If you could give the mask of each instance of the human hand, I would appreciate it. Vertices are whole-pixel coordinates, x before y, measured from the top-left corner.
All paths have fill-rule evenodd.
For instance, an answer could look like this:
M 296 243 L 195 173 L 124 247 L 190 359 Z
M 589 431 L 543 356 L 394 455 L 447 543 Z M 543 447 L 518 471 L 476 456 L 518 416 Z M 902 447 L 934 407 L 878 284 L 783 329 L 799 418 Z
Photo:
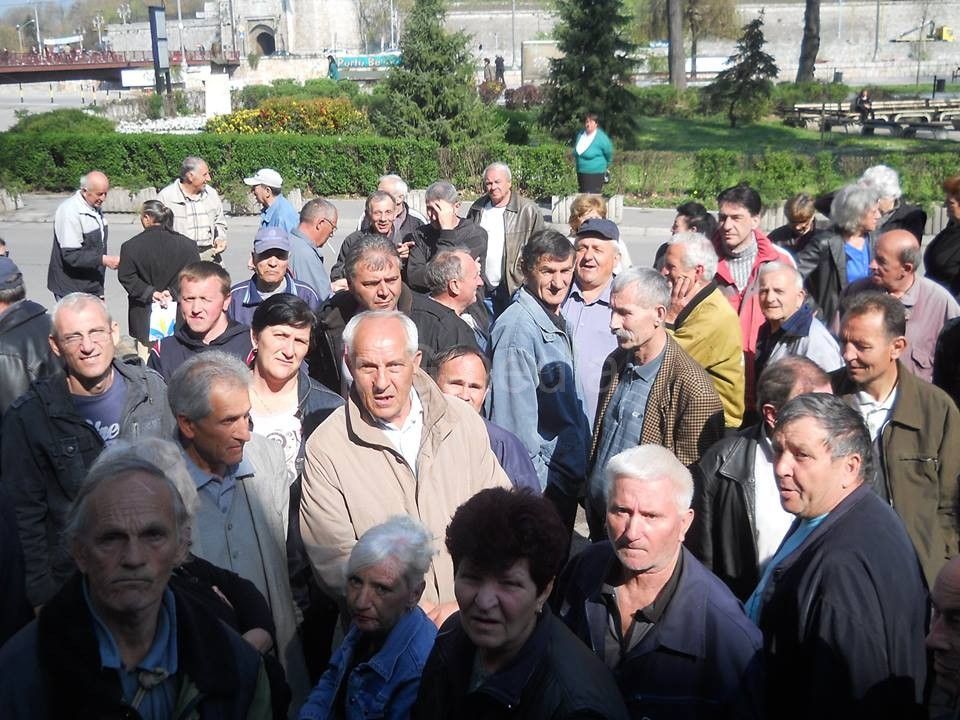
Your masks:
M 459 609 L 457 603 L 453 602 L 434 604 L 427 601 L 421 601 L 420 605 L 430 620 L 439 628 L 446 620 L 451 615 Z
M 103 255 L 101 259 L 102 265 L 107 268 L 115 270 L 119 267 L 120 258 L 117 256 Z
M 694 283 L 692 279 L 687 277 L 681 277 L 672 283 L 670 307 L 668 307 L 665 320 L 669 323 L 673 323 L 681 312 L 689 303 L 694 293 Z
M 219 237 L 213 242 L 213 247 L 215 254 L 219 254 L 225 251 L 227 246 L 227 242 L 225 238 Z
M 411 250 L 414 245 L 414 241 L 408 241 L 400 244 L 397 249 L 401 260 L 406 261 L 409 256 Z
M 331 282 L 331 288 L 334 293 L 340 291 L 347 290 L 348 287 L 346 279 L 340 279 Z

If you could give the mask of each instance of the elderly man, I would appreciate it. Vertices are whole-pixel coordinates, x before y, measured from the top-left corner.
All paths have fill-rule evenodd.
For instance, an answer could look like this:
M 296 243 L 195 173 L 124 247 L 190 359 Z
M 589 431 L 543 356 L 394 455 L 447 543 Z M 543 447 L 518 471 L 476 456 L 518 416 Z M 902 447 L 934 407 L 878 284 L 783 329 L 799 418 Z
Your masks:
M 244 178 L 244 183 L 249 186 L 256 200 L 261 207 L 260 220 L 260 227 L 275 227 L 280 228 L 289 233 L 299 224 L 299 216 L 296 210 L 281 192 L 283 180 L 281 175 L 275 170 L 268 168 L 262 168 L 250 177 Z
M 105 268 L 116 270 L 119 265 L 119 255 L 108 255 L 107 237 L 108 233 L 107 223 L 101 209 L 109 189 L 109 181 L 105 173 L 95 170 L 81 177 L 79 190 L 58 206 L 54 219 L 54 235 L 47 277 L 47 287 L 57 300 L 71 293 L 82 292 L 104 297 Z
M 802 356 L 788 356 L 770 364 L 760 376 L 757 386 L 760 421 L 712 445 L 693 469 L 696 490 L 693 503 L 695 515 L 686 543 L 691 552 L 724 582 L 742 600 L 746 600 L 755 588 L 760 574 L 776 550 L 794 519 L 781 507 L 773 467 L 773 452 L 770 438 L 779 409 L 789 400 L 798 395 L 813 392 L 831 392 L 830 378 L 816 363 Z
M 214 349 L 226 352 L 246 362 L 252 351 L 252 343 L 248 327 L 230 318 L 227 313 L 231 298 L 231 279 L 226 270 L 214 262 L 202 261 L 183 268 L 178 278 L 179 296 L 179 308 L 182 318 L 178 323 L 172 336 L 156 341 L 151 348 L 147 366 L 157 371 L 168 381 L 179 366 L 193 355 Z
M 208 184 L 211 178 L 208 165 L 201 157 L 189 156 L 182 161 L 179 178 L 159 191 L 157 198 L 174 213 L 173 229 L 196 242 L 201 259 L 219 262 L 227 244 L 227 226 L 221 198 L 216 190 Z
M 715 282 L 717 255 L 711 242 L 701 233 L 684 232 L 673 235 L 665 252 L 661 272 L 671 283 L 671 302 L 666 315 L 666 327 L 680 346 L 707 371 L 722 402 L 726 428 L 739 428 L 744 418 L 745 386 L 742 337 L 737 317 Z
M 46 604 L 74 569 L 61 537 L 68 507 L 82 487 L 86 471 L 104 447 L 118 438 L 133 440 L 147 436 L 167 437 L 173 431 L 173 421 L 166 406 L 166 389 L 159 375 L 140 366 L 123 363 L 114 357 L 120 330 L 99 298 L 78 292 L 65 297 L 53 308 L 49 345 L 64 366 L 65 374 L 38 379 L 4 414 L 0 438 L 0 475 L 12 499 L 24 554 L 28 597 L 34 607 Z
M 394 200 L 395 205 L 394 218 L 394 231 L 393 235 L 396 241 L 402 240 L 419 226 L 428 222 L 426 217 L 407 203 L 408 187 L 406 183 L 400 176 L 394 174 L 382 175 L 378 180 L 377 190 L 389 194 Z M 370 220 L 367 216 L 362 216 L 356 229 L 371 232 Z
M 27 390 L 31 382 L 52 375 L 60 374 L 61 370 L 48 340 L 51 328 L 50 318 L 43 306 L 26 298 L 26 291 L 21 271 L 8 257 L 0 257 L 0 417 L 5 412 L 12 402 Z
M 591 218 L 583 222 L 576 233 L 574 278 L 571 290 L 561 307 L 561 314 L 565 320 L 573 349 L 575 374 L 585 415 L 591 429 L 595 421 L 598 394 L 605 361 L 616 346 L 616 339 L 609 330 L 610 312 L 610 292 L 614 270 L 620 261 L 619 240 L 619 229 L 611 220 Z
M 458 209 L 460 205 L 459 193 L 454 185 L 442 180 L 429 185 L 424 194 L 429 222 L 417 228 L 405 238 L 413 242 L 407 266 L 407 280 L 412 289 L 423 292 L 430 292 L 427 277 L 427 263 L 443 249 L 465 248 L 472 257 L 480 262 L 481 273 L 485 264 L 487 245 L 487 233 L 481 226 L 470 220 L 458 217 Z
M 440 391 L 466 401 L 481 415 L 488 433 L 491 449 L 513 485 L 518 488 L 527 488 L 540 493 L 539 478 L 525 446 L 515 434 L 482 417 L 484 403 L 489 390 L 490 362 L 486 355 L 475 347 L 468 345 L 455 345 L 439 352 L 435 358 L 435 378 Z
M 308 362 L 310 375 L 338 394 L 346 395 L 351 379 L 344 357 L 342 335 L 344 327 L 357 313 L 375 310 L 398 310 L 409 314 L 412 304 L 412 293 L 401 281 L 402 261 L 396 248 L 390 240 L 377 235 L 367 235 L 354 244 L 345 257 L 344 268 L 348 289 L 336 293 L 317 312 L 318 321 L 312 353 Z
M 756 344 L 759 330 L 765 319 L 760 309 L 758 293 L 758 271 L 764 264 L 775 261 L 793 265 L 793 259 L 788 253 L 772 244 L 759 228 L 761 207 L 761 198 L 755 190 L 746 185 L 738 185 L 722 191 L 717 198 L 719 209 L 719 226 L 713 239 L 719 259 L 716 275 L 718 285 L 740 317 L 744 354 L 746 386 L 745 407 L 753 407 L 755 402 L 754 392 Z
M 440 251 L 427 265 L 425 274 L 430 288 L 430 296 L 414 294 L 409 315 L 417 327 L 421 351 L 424 355 L 422 366 L 429 373 L 435 366 L 435 354 L 454 345 L 478 345 L 475 329 L 482 333 L 481 322 L 468 312 L 469 307 L 477 305 L 476 290 L 483 286 L 479 263 L 466 248 Z
M 194 524 L 193 553 L 217 566 L 234 572 L 253 583 L 268 602 L 275 625 L 278 654 L 295 697 L 302 699 L 310 688 L 302 651 L 296 630 L 295 608 L 288 573 L 286 541 L 290 504 L 290 486 L 282 450 L 272 441 L 251 432 L 250 371 L 242 361 L 224 353 L 212 350 L 185 361 L 169 381 L 169 404 L 177 423 L 178 435 L 187 469 L 198 488 L 198 504 Z
M 721 402 L 707 374 L 665 330 L 665 316 L 672 295 L 668 281 L 653 269 L 634 267 L 618 275 L 614 281 L 611 296 L 611 331 L 617 336 L 618 348 L 610 355 L 609 371 L 601 381 L 599 410 L 593 435 L 586 501 L 587 515 L 592 539 L 603 537 L 604 501 L 602 495 L 604 467 L 614 455 L 641 444 L 660 444 L 670 450 L 687 466 L 697 462 L 703 453 L 723 435 L 723 411 Z
M 304 543 L 318 577 L 333 597 L 344 597 L 344 567 L 351 549 L 363 532 L 392 516 L 404 513 L 420 520 L 435 537 L 442 536 L 456 508 L 481 489 L 510 485 L 489 447 L 481 419 L 461 400 L 443 395 L 420 367 L 416 328 L 407 316 L 395 311 L 361 313 L 350 320 L 343 333 L 348 368 L 354 379 L 345 407 L 335 411 L 307 440 L 299 521 Z M 453 567 L 449 555 L 442 549 L 431 564 L 421 605 L 438 624 L 456 608 L 453 591 Z
M 525 283 L 521 260 L 521 250 L 534 234 L 544 228 L 543 219 L 537 204 L 512 191 L 512 172 L 505 163 L 493 163 L 485 169 L 483 177 L 486 193 L 473 203 L 468 212 L 467 217 L 481 226 L 487 232 L 487 251 L 483 270 L 488 287 L 488 303 L 498 314 L 505 309 L 517 288 Z
M 294 278 L 311 286 L 316 291 L 321 302 L 326 301 L 333 293 L 329 274 L 325 266 L 322 248 L 337 229 L 338 215 L 336 207 L 330 202 L 321 198 L 316 198 L 309 201 L 301 208 L 299 225 L 290 232 L 289 268 Z
M 755 370 L 760 375 L 767 365 L 783 357 L 794 355 L 807 357 L 826 371 L 831 372 L 844 366 L 837 342 L 824 325 L 804 303 L 806 295 L 803 278 L 794 266 L 772 261 L 761 268 L 759 274 L 759 297 L 761 309 L 766 321 L 759 329 Z
M 575 557 L 561 575 L 553 603 L 561 619 L 598 655 L 613 672 L 632 717 L 681 718 L 762 718 L 762 680 L 759 659 L 763 639 L 755 626 L 746 618 L 738 601 L 727 588 L 681 545 L 694 515 L 690 505 L 694 490 L 691 474 L 669 450 L 657 445 L 644 445 L 615 455 L 605 468 L 604 495 L 607 540 L 597 542 Z
M 834 391 L 859 412 L 867 426 L 878 462 L 875 476 L 866 476 L 876 492 L 898 512 L 915 547 L 930 587 L 942 565 L 958 550 L 955 507 L 960 469 L 960 414 L 951 398 L 941 390 L 913 375 L 899 359 L 906 348 L 904 306 L 895 297 L 877 292 L 863 292 L 850 299 L 841 323 L 840 342 L 846 368 L 833 374 Z
M 929 703 L 931 720 L 953 720 L 960 711 L 959 703 L 960 697 L 960 628 L 957 621 L 957 615 L 960 611 L 960 557 L 954 557 L 942 568 L 935 581 L 931 594 L 933 616 L 926 640 L 927 648 L 933 653 L 934 687 Z
M 568 292 L 573 275 L 574 251 L 568 239 L 554 230 L 537 232 L 521 250 L 521 264 L 525 281 L 515 300 L 494 324 L 492 332 L 493 361 L 491 376 L 490 419 L 517 435 L 522 440 L 537 471 L 542 490 L 550 489 L 551 500 L 559 501 L 562 518 L 572 527 L 575 502 L 583 486 L 589 429 L 576 386 L 572 348 L 560 307 Z
M 393 198 L 389 193 L 379 190 L 370 195 L 366 200 L 364 221 L 359 229 L 347 236 L 341 245 L 336 263 L 332 266 L 330 275 L 336 290 L 342 289 L 342 282 L 346 277 L 345 268 L 347 256 L 351 254 L 356 244 L 366 237 L 378 236 L 387 240 L 396 247 L 402 265 L 406 265 L 413 243 L 398 235 L 394 221 L 396 206 Z
M 249 280 L 237 283 L 230 289 L 230 300 L 227 310 L 228 316 L 239 323 L 249 326 L 258 305 L 266 299 L 278 294 L 294 294 L 305 302 L 315 312 L 321 304 L 316 290 L 305 282 L 293 278 L 289 273 L 290 240 L 287 232 L 278 227 L 261 227 L 256 234 L 252 256 L 254 274 Z
M 870 263 L 871 277 L 852 283 L 846 291 L 847 297 L 868 289 L 875 289 L 885 292 L 898 299 L 905 306 L 907 351 L 903 365 L 924 381 L 933 382 L 933 364 L 937 340 L 946 322 L 960 315 L 960 304 L 939 284 L 917 274 L 921 256 L 919 243 L 909 231 L 902 229 L 886 231 L 878 238 Z
M 768 565 L 746 607 L 763 632 L 769 718 L 918 718 L 924 692 L 926 665 L 923 639 L 929 613 L 923 575 L 909 537 L 895 511 L 864 484 L 871 471 L 871 440 L 859 415 L 840 399 L 823 393 L 797 396 L 781 409 L 773 435 L 774 467 L 783 508 L 797 519 Z M 803 678 L 803 691 L 798 693 L 798 678 Z
M 80 571 L 54 596 L 39 617 L 0 650 L 0 704 L 7 720 L 77 717 L 126 717 L 169 718 L 192 712 L 197 717 L 271 718 L 270 691 L 259 654 L 191 595 L 174 591 L 169 584 L 172 572 L 187 557 L 189 542 L 188 514 L 178 490 L 157 466 L 128 454 L 104 462 L 91 472 L 70 511 L 66 532 L 73 559 Z

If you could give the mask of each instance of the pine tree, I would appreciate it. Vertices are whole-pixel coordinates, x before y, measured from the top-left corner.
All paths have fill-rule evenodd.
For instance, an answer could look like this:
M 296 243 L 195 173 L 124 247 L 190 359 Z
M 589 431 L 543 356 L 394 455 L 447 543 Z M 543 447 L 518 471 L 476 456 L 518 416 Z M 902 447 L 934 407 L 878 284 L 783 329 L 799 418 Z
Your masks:
M 559 49 L 564 52 L 564 57 L 552 60 L 546 102 L 541 112 L 540 123 L 549 128 L 558 139 L 569 142 L 588 111 L 600 115 L 600 124 L 609 135 L 631 144 L 637 129 L 635 97 L 626 86 L 637 64 L 633 58 L 635 45 L 628 40 L 629 17 L 624 13 L 622 0 L 556 0 L 560 20 L 554 30 Z
M 467 49 L 469 39 L 463 32 L 449 33 L 442 27 L 446 11 L 443 0 L 417 0 L 406 22 L 401 40 L 402 66 L 391 70 L 377 94 L 381 96 L 374 104 L 371 119 L 379 133 L 391 137 L 431 138 L 443 146 L 466 140 L 482 142 L 503 139 L 503 128 L 497 125 L 493 111 L 482 104 L 476 92 L 474 62 Z
M 737 52 L 729 58 L 729 66 L 720 72 L 713 83 L 703 89 L 713 109 L 725 110 L 731 127 L 735 127 L 739 121 L 748 122 L 758 119 L 767 105 L 773 89 L 772 79 L 777 77 L 779 71 L 772 56 L 763 51 L 763 46 L 766 42 L 763 33 L 763 11 L 760 16 L 744 26 L 742 34 L 737 43 Z

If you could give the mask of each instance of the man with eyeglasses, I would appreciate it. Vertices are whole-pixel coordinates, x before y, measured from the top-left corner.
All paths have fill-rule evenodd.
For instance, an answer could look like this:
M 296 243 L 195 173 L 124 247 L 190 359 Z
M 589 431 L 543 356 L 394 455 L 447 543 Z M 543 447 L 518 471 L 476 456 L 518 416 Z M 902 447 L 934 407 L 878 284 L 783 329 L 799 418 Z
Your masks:
M 321 301 L 325 301 L 333 294 L 329 273 L 325 267 L 322 249 L 337 229 L 338 221 L 338 211 L 332 203 L 322 198 L 316 198 L 307 202 L 300 211 L 300 224 L 290 232 L 289 268 L 295 279 L 305 282 L 316 290 Z
M 166 387 L 160 375 L 141 366 L 124 364 L 115 358 L 115 344 L 119 338 L 119 325 L 113 322 L 103 301 L 89 294 L 73 293 L 60 300 L 51 312 L 50 348 L 63 364 L 65 375 L 39 379 L 4 413 L 0 437 L 0 474 L 4 490 L 12 499 L 25 562 L 27 596 L 34 609 L 46 603 L 74 571 L 73 561 L 60 541 L 67 511 L 84 481 L 87 470 L 105 447 L 120 437 L 131 442 L 147 436 L 170 437 L 175 426 L 166 401 Z

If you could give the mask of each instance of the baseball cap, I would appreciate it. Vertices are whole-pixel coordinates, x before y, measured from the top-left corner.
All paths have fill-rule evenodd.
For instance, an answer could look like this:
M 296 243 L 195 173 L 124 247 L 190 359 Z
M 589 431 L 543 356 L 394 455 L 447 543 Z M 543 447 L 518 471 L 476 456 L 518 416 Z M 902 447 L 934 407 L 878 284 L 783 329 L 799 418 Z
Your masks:
M 278 249 L 284 251 L 289 252 L 290 248 L 290 243 L 288 233 L 280 227 L 263 227 L 256 234 L 254 244 L 254 253 L 259 255 L 271 249 Z
M 600 218 L 589 218 L 582 223 L 576 234 L 577 238 L 588 235 L 597 236 L 614 241 L 618 241 L 620 237 L 620 232 L 618 226 L 613 222 L 609 220 Z
M 0 290 L 5 290 L 14 288 L 21 284 L 22 280 L 22 275 L 20 270 L 14 262 L 7 257 L 0 257 Z
M 252 177 L 248 177 L 244 179 L 244 183 L 249 186 L 265 185 L 269 187 L 278 188 L 282 187 L 282 176 L 276 171 L 269 168 L 262 168 L 255 173 Z

